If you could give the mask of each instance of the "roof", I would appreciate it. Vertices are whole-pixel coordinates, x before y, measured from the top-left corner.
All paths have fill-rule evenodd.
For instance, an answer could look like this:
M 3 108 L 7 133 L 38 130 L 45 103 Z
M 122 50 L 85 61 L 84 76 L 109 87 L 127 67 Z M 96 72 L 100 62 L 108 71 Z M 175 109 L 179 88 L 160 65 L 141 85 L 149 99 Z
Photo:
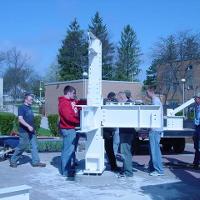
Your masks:
M 62 84 L 77 83 L 83 82 L 85 80 L 89 80 L 87 79 L 78 79 L 80 80 L 75 80 L 65 81 L 61 81 L 55 82 L 45 83 L 45 86 L 52 85 Z M 118 83 L 124 83 L 128 84 L 126 83 L 131 84 L 142 84 L 143 86 L 143 83 L 138 81 L 139 82 L 134 81 L 136 82 L 124 81 L 120 81 L 106 80 L 102 80 L 102 82 Z

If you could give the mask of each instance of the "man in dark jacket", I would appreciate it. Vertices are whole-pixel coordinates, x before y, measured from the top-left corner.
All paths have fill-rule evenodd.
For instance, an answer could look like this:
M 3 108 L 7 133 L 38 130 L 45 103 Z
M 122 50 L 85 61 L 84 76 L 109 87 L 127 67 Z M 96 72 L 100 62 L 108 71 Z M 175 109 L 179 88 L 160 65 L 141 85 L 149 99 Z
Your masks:
M 133 142 L 135 130 L 134 128 L 119 128 L 120 142 L 120 148 L 123 159 L 123 169 L 120 174 L 120 177 L 131 177 L 133 176 L 132 163 L 132 156 L 131 147 Z M 126 97 L 126 93 L 124 92 L 119 92 L 118 95 L 118 101 L 124 103 L 131 102 L 131 100 L 130 100 Z
M 103 131 L 103 135 L 105 144 L 105 148 L 109 163 L 111 167 L 111 171 L 117 172 L 118 170 L 119 172 L 119 168 L 117 166 L 116 159 L 113 148 L 113 137 L 115 133 L 116 129 L 114 128 L 104 128 Z M 116 98 L 116 94 L 114 92 L 110 92 L 107 96 L 107 98 L 104 103 L 105 104 L 109 102 L 117 102 Z

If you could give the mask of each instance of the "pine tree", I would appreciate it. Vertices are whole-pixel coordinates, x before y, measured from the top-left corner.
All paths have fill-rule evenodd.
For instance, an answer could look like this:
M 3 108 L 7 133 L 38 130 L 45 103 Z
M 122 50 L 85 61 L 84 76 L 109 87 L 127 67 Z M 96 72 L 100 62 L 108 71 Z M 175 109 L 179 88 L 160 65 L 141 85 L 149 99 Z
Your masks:
M 82 72 L 86 70 L 87 62 L 88 51 L 87 50 L 87 44 L 85 36 L 83 30 L 81 30 L 79 25 L 76 19 L 74 19 L 74 20 L 69 26 L 66 37 L 62 42 L 62 46 L 59 50 L 58 60 L 59 68 L 59 74 L 60 80 L 72 80 L 81 79 L 82 77 Z
M 156 61 L 153 61 L 151 65 L 146 71 L 146 80 L 143 81 L 144 85 L 152 85 L 156 86 L 157 84 L 157 69 L 156 71 L 157 66 Z
M 102 44 L 102 75 L 103 79 L 107 80 L 111 80 L 112 79 L 113 69 L 113 63 L 114 47 L 113 42 L 112 44 L 109 40 L 109 37 L 107 29 L 107 27 L 104 23 L 103 25 L 103 19 L 100 17 L 98 12 L 97 11 L 94 17 L 91 21 L 91 25 L 89 25 L 89 31 L 91 31 L 97 38 L 101 40 Z
M 140 61 L 140 57 L 141 53 L 140 52 L 139 43 L 137 39 L 136 34 L 129 24 L 128 25 L 124 27 L 124 29 L 121 34 L 121 40 L 119 43 L 119 47 L 117 48 L 118 54 L 118 60 L 116 64 L 116 70 L 115 79 L 117 80 L 128 81 L 132 81 L 136 80 L 136 78 L 140 71 L 139 67 Z

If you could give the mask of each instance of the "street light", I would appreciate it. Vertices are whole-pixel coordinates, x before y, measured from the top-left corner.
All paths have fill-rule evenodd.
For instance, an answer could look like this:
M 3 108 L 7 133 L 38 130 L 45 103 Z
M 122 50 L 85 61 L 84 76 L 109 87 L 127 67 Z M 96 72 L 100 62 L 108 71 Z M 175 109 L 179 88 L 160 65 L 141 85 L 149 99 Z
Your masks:
M 39 93 L 39 98 L 41 103 L 41 94 L 43 89 L 42 88 L 42 82 L 44 82 L 40 80 Z
M 183 88 L 181 89 L 183 90 L 182 95 L 182 100 L 184 104 L 185 100 L 185 84 L 186 80 L 187 79 L 183 78 L 181 79 L 182 85 Z M 185 118 L 185 113 L 183 108 L 183 115 Z
M 86 78 L 88 77 L 88 73 L 87 72 L 83 72 L 82 77 L 83 75 L 83 79 L 84 83 L 83 81 L 84 87 L 84 97 L 85 99 L 87 94 L 86 87 Z

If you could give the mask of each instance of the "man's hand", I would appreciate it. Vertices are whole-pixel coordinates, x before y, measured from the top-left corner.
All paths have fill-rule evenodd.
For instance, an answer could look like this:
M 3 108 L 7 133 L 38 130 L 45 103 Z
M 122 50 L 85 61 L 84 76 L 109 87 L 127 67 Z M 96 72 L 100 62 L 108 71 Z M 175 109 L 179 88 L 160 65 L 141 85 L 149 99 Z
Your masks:
M 29 126 L 27 127 L 30 132 L 34 132 L 32 131 L 34 130 L 32 126 Z

